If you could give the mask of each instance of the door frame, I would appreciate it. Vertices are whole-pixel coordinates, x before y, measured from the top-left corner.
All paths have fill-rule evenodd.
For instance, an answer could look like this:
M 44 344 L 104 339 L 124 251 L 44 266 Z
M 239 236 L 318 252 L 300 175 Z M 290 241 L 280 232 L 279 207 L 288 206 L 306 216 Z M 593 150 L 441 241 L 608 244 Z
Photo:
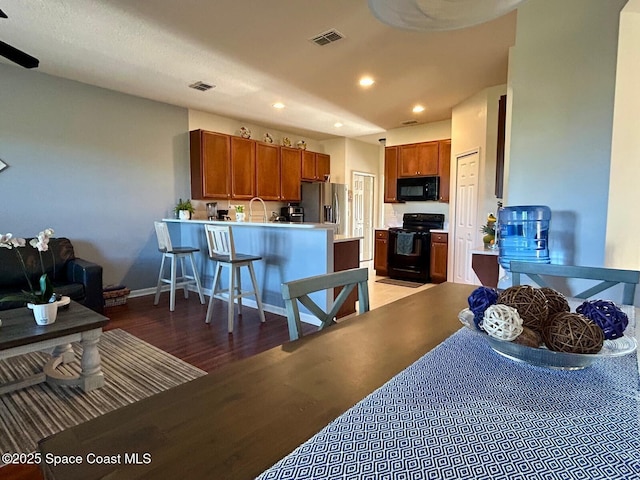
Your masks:
M 371 200 L 368 210 L 363 202 L 363 215 L 367 215 L 370 221 L 371 229 L 369 241 L 371 257 L 368 261 L 373 261 L 375 241 L 376 195 L 377 195 L 376 188 L 376 181 L 377 175 L 374 173 L 352 170 L 351 173 L 351 192 L 354 193 L 355 177 L 357 175 L 372 178 Z M 355 235 L 354 228 L 355 230 L 355 215 L 356 201 L 351 201 L 351 217 L 352 219 L 351 232 Z M 360 253 L 360 261 L 362 261 L 363 251 L 363 247 L 361 244 Z

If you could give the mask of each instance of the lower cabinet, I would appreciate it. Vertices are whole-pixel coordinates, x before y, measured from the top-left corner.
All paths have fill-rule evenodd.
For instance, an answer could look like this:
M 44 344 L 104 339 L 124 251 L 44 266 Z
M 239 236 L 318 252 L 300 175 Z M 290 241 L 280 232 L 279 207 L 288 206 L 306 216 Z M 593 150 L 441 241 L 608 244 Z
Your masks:
M 431 233 L 430 269 L 431 283 L 444 283 L 447 279 L 447 268 L 448 246 L 448 234 L 444 233 Z
M 334 243 L 334 271 L 336 272 L 359 267 L 360 247 L 360 239 L 355 239 L 346 241 Z M 338 311 L 336 317 L 339 318 L 356 312 L 355 304 L 358 298 L 357 288 L 354 288 Z M 334 289 L 334 298 L 336 298 L 343 287 Z
M 375 230 L 374 260 L 374 268 L 377 275 L 383 276 L 387 276 L 388 240 L 388 230 Z

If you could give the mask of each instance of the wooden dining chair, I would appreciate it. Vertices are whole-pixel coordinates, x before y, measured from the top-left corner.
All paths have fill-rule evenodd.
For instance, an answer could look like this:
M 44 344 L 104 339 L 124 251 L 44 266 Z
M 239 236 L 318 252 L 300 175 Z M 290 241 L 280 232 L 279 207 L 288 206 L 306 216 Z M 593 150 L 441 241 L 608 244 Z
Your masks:
M 170 311 L 175 311 L 175 293 L 176 289 L 183 288 L 184 292 L 184 297 L 188 299 L 188 286 L 195 285 L 200 299 L 201 305 L 205 303 L 193 253 L 199 251 L 197 247 L 183 246 L 173 246 L 166 222 L 155 221 L 154 225 L 156 233 L 159 251 L 163 254 L 159 273 L 154 301 L 154 305 L 158 305 L 163 283 L 169 284 L 170 294 Z M 164 277 L 164 265 L 167 258 L 170 260 L 170 273 L 169 277 Z M 189 259 L 192 271 L 192 275 L 188 275 L 185 269 L 185 258 Z M 181 273 L 180 277 L 177 274 L 177 262 L 180 261 Z
M 300 279 L 282 283 L 281 289 L 286 308 L 290 339 L 291 341 L 296 340 L 303 336 L 301 325 L 298 301 L 303 305 L 315 316 L 321 321 L 320 330 L 336 323 L 335 318 L 337 313 L 352 291 L 357 286 L 358 290 L 359 314 L 369 311 L 368 276 L 368 268 L 357 268 L 347 270 Z M 333 288 L 343 287 L 334 301 L 330 310 L 326 312 L 321 308 L 308 296 L 312 293 L 328 289 L 333 296 Z
M 219 297 L 223 290 L 219 289 L 220 275 L 223 268 L 227 268 L 229 272 L 229 282 L 227 290 L 228 312 L 227 319 L 228 333 L 233 333 L 234 317 L 234 302 L 238 302 L 238 313 L 242 315 L 242 298 L 248 296 L 255 296 L 261 322 L 266 322 L 260 294 L 252 262 L 262 260 L 260 256 L 236 253 L 231 227 L 206 224 L 205 229 L 210 259 L 217 262 L 211 294 L 206 315 L 205 322 L 210 324 L 212 315 L 214 297 Z M 253 290 L 241 290 L 241 267 L 247 267 L 249 272 Z
M 513 285 L 521 285 L 521 274 L 527 275 L 534 282 L 541 287 L 549 287 L 548 282 L 541 276 L 561 277 L 565 278 L 594 280 L 600 282 L 577 294 L 568 294 L 571 298 L 588 299 L 618 284 L 623 284 L 622 304 L 633 305 L 636 287 L 640 280 L 640 271 L 607 268 L 533 263 L 528 262 L 510 261 L 510 267 Z

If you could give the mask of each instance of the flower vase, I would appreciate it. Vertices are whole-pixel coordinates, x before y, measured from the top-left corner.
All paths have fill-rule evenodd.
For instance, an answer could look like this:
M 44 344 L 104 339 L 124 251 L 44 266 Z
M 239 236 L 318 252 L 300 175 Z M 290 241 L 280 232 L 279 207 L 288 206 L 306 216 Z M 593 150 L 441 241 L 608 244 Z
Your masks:
M 181 210 L 177 213 L 179 214 L 179 219 L 182 220 L 189 220 L 191 219 L 191 215 L 190 211 L 186 210 Z
M 32 310 L 34 315 L 35 320 L 38 325 L 48 325 L 54 323 L 57 317 L 58 307 L 58 302 L 52 302 L 54 303 L 38 304 L 27 303 L 28 308 Z
M 241 212 L 236 212 L 236 221 L 239 222 L 244 222 L 245 220 L 245 214 L 244 212 L 240 213 Z

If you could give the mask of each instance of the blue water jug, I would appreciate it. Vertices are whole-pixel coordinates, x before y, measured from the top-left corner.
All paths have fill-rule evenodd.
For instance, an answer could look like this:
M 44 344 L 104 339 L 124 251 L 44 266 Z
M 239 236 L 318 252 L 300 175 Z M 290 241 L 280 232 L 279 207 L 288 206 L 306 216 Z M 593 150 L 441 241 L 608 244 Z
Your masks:
M 548 247 L 548 235 L 551 212 L 550 208 L 546 206 L 512 206 L 500 209 L 498 213 L 497 228 L 498 233 L 499 263 L 505 270 L 509 270 L 511 260 L 539 263 L 550 263 L 550 259 Z

